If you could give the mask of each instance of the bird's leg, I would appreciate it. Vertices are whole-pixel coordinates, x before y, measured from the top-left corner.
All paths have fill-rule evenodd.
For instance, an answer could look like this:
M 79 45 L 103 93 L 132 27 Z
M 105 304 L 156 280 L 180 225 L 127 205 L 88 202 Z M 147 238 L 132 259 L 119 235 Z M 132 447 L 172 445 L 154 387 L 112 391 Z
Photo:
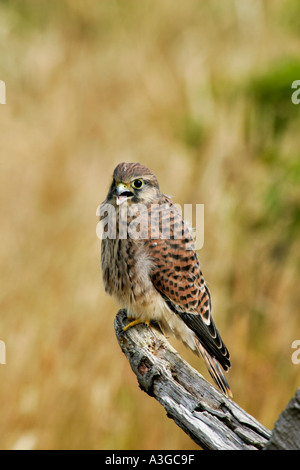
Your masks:
M 123 332 L 125 332 L 130 328 L 138 324 L 144 323 L 145 324 L 149 327 L 149 323 L 150 323 L 149 321 L 145 321 L 138 319 L 131 321 L 129 324 L 124 327 L 123 328 Z

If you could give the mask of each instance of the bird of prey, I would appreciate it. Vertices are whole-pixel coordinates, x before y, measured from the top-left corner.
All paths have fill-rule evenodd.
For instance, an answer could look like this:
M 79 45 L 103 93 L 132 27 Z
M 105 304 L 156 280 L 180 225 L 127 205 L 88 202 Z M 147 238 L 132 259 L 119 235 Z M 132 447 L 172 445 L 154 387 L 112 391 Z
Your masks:
M 171 333 L 181 340 L 188 347 L 203 358 L 210 374 L 217 385 L 224 394 L 231 397 L 232 393 L 221 368 L 227 371 L 230 367 L 230 355 L 217 329 L 212 316 L 211 296 L 201 271 L 191 231 L 169 197 L 161 193 L 158 181 L 153 172 L 139 163 L 124 163 L 119 164 L 114 170 L 113 179 L 106 200 L 102 203 L 100 215 L 104 228 L 101 250 L 102 276 L 106 292 L 114 297 L 127 311 L 127 315 L 131 322 L 123 329 L 125 330 L 139 323 L 157 322 L 164 333 Z

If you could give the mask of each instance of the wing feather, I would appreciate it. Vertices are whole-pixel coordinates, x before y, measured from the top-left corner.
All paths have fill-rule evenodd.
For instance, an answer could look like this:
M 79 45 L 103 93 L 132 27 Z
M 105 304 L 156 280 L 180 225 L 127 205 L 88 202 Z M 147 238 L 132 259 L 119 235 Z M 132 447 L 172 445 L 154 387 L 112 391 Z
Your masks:
M 179 315 L 182 320 L 194 333 L 197 339 L 208 354 L 217 360 L 226 371 L 230 366 L 230 358 L 229 353 L 217 329 L 212 317 L 212 309 L 210 293 L 201 271 L 192 235 L 173 203 L 164 195 L 156 208 L 152 206 L 152 219 L 157 221 L 159 238 L 146 240 L 149 257 L 153 260 L 153 269 L 151 273 L 151 278 L 154 286 L 163 297 L 171 310 Z M 165 239 L 162 235 L 168 231 L 164 225 L 167 220 L 169 227 L 169 237 Z M 158 212 L 153 215 L 153 210 Z

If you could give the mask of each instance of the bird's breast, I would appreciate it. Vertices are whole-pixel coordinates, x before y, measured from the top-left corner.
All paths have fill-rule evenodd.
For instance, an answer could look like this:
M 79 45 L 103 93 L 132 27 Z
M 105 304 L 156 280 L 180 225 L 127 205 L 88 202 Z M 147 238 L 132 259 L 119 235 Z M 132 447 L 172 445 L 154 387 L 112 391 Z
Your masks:
M 151 262 L 148 258 L 142 244 L 138 240 L 122 239 L 106 239 L 102 241 L 102 266 L 103 280 L 106 292 L 116 298 L 121 305 L 128 308 L 130 306 L 144 303 L 154 289 L 150 279 Z

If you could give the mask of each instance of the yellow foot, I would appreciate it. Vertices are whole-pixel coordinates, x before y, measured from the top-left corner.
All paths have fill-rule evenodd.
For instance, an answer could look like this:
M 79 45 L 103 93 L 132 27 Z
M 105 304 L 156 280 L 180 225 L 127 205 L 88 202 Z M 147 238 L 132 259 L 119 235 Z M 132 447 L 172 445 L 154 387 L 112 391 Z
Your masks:
M 149 323 L 151 322 L 147 321 L 143 321 L 139 319 L 135 319 L 137 320 L 132 321 L 127 325 L 123 328 L 123 332 L 125 332 L 130 328 L 138 324 L 144 323 L 145 324 L 149 327 Z

